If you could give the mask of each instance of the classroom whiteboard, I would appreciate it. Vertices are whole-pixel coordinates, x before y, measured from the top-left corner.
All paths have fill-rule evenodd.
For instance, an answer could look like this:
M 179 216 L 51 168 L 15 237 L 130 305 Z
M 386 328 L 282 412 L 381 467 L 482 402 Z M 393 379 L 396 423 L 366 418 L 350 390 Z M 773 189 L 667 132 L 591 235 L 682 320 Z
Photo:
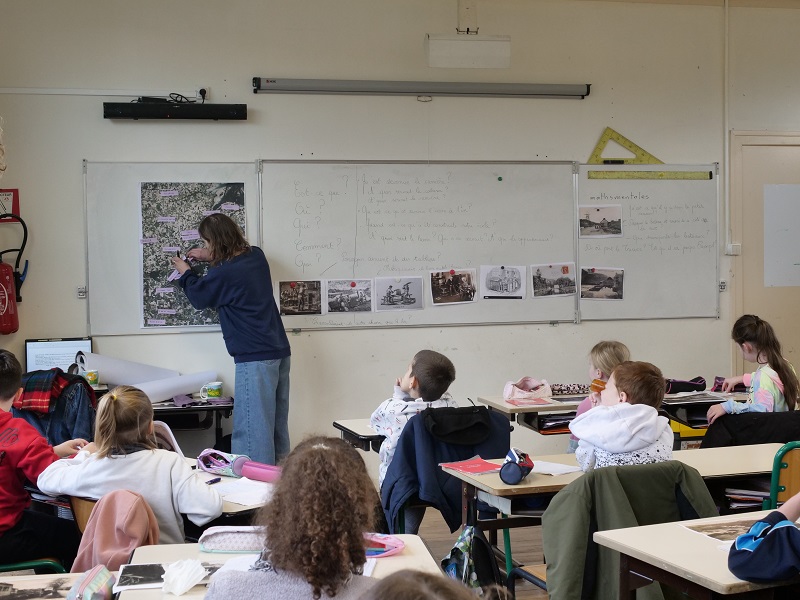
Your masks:
M 88 296 L 89 308 L 89 330 L 92 335 L 105 335 L 147 333 L 182 330 L 215 330 L 219 326 L 169 327 L 153 327 L 145 331 L 142 324 L 142 247 L 140 215 L 140 187 L 143 182 L 192 183 L 244 182 L 246 235 L 251 243 L 259 244 L 260 236 L 259 212 L 261 208 L 258 163 L 121 163 L 84 161 L 86 200 Z M 165 264 L 169 264 L 165 255 Z
M 718 165 L 658 165 L 619 166 L 582 165 L 580 169 L 578 199 L 579 219 L 600 211 L 599 207 L 618 206 L 621 213 L 621 235 L 617 237 L 579 237 L 578 250 L 579 272 L 585 274 L 592 269 L 619 268 L 624 272 L 623 300 L 580 299 L 581 320 L 606 319 L 638 319 L 719 316 L 718 215 Z M 621 179 L 594 179 L 589 173 L 603 171 L 622 173 Z M 662 174 L 665 179 L 638 179 L 637 171 Z M 705 174 L 703 179 L 680 179 L 680 173 Z M 592 287 L 581 284 L 582 293 Z
M 421 310 L 342 312 L 314 315 L 284 315 L 283 322 L 287 329 L 566 321 L 575 321 L 577 307 L 575 294 L 531 299 L 530 264 L 575 262 L 575 163 L 569 162 L 483 163 L 351 163 L 268 161 L 263 162 L 263 247 L 269 260 L 278 299 L 280 282 L 389 278 L 422 277 L 425 304 Z M 524 265 L 528 294 L 522 299 L 484 299 L 483 282 L 477 281 L 477 301 L 455 305 L 433 305 L 431 301 L 430 271 L 474 270 L 479 277 L 481 265 Z

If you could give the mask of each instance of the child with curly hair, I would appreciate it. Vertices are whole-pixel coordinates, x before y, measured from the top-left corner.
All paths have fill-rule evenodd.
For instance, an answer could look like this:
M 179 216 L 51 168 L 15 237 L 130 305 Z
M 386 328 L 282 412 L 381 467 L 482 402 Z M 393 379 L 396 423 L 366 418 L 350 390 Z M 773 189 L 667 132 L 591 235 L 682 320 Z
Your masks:
M 359 452 L 342 440 L 328 437 L 312 437 L 299 444 L 288 456 L 283 466 L 282 476 L 275 486 L 271 501 L 260 510 L 256 523 L 264 526 L 265 538 L 261 557 L 245 572 L 233 570 L 221 571 L 214 575 L 205 598 L 209 600 L 252 598 L 280 600 L 331 597 L 341 600 L 356 600 L 377 581 L 361 574 L 366 558 L 366 541 L 363 534 L 372 529 L 375 501 L 374 487 Z

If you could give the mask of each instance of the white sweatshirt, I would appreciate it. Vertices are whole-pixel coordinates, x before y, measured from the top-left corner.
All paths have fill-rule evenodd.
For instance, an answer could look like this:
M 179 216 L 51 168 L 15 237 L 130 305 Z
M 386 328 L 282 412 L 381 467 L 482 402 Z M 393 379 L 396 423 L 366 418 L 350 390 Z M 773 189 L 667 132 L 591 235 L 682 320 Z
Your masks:
M 674 436 L 667 418 L 659 415 L 656 409 L 647 405 L 622 402 L 613 406 L 599 406 L 573 419 L 569 426 L 572 433 L 581 440 L 575 454 L 578 463 L 584 471 L 606 466 L 653 463 L 671 460 Z
M 53 463 L 39 475 L 37 485 L 43 493 L 99 498 L 106 493 L 120 489 L 130 490 L 141 494 L 149 504 L 157 519 L 160 531 L 159 540 L 161 544 L 184 544 L 184 532 L 181 512 L 197 525 L 202 525 L 219 516 L 222 511 L 222 499 L 213 486 L 206 485 L 192 470 L 185 460 L 177 453 L 161 449 L 151 450 L 142 450 L 126 455 L 98 458 L 83 451 L 73 458 L 59 460 Z

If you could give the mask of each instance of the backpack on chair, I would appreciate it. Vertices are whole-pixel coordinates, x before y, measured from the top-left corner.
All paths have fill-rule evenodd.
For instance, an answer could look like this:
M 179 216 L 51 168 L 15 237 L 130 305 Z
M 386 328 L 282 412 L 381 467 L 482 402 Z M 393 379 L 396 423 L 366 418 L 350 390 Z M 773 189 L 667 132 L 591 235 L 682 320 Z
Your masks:
M 451 578 L 460 581 L 471 588 L 480 588 L 491 585 L 505 585 L 499 570 L 492 546 L 479 528 L 472 526 L 465 526 L 459 536 L 449 554 L 442 560 L 441 565 L 446 574 Z

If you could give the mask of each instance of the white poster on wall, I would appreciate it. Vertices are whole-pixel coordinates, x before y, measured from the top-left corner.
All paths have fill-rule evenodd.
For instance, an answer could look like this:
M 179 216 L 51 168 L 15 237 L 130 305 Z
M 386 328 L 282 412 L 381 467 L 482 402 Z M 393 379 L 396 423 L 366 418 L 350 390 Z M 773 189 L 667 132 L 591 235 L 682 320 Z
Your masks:
M 792 184 L 772 184 L 764 186 L 764 287 L 800 286 L 800 239 L 797 226 L 800 221 L 800 185 Z

